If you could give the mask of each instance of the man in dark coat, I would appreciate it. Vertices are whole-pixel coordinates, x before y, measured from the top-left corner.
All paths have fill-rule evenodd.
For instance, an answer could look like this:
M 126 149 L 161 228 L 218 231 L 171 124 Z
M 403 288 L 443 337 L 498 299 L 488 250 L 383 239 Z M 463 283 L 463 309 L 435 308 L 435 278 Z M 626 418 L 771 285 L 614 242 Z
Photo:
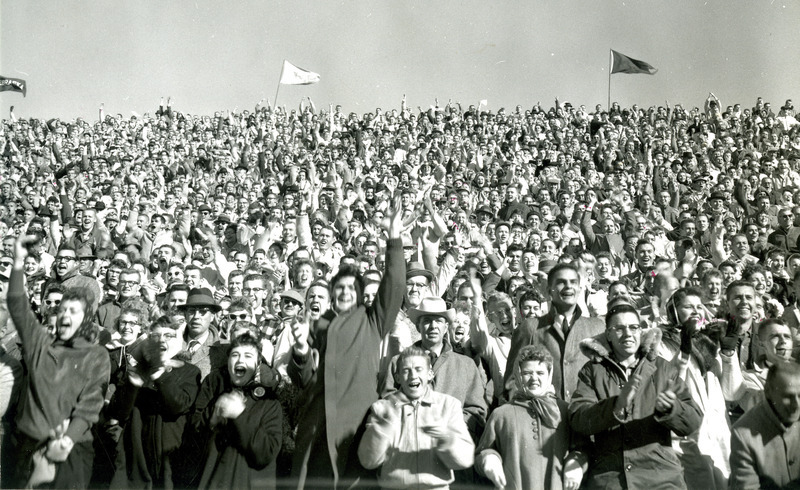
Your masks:
M 671 445 L 673 432 L 680 437 L 687 436 L 699 428 L 703 416 L 672 365 L 657 355 L 662 331 L 655 328 L 643 333 L 637 310 L 631 304 L 623 303 L 612 306 L 607 315 L 605 333 L 582 342 L 581 347 L 590 359 L 578 373 L 578 384 L 569 406 L 570 426 L 581 435 L 594 437 L 595 450 L 591 456 L 588 472 L 584 478 L 583 488 L 625 489 L 630 488 L 686 488 L 681 464 Z
M 394 324 L 404 296 L 405 267 L 402 245 L 402 207 L 398 197 L 391 213 L 386 254 L 385 273 L 373 304 L 368 309 L 363 305 L 361 279 L 356 269 L 342 268 L 331 281 L 331 309 L 315 322 L 313 332 L 309 332 L 308 320 L 292 324 L 294 344 L 288 371 L 293 383 L 303 390 L 304 407 L 299 417 L 293 473 L 293 477 L 298 479 L 298 488 L 325 486 L 344 488 L 355 485 L 369 473 L 360 465 L 357 454 L 360 437 L 359 431 L 372 403 L 379 400 L 380 344 Z

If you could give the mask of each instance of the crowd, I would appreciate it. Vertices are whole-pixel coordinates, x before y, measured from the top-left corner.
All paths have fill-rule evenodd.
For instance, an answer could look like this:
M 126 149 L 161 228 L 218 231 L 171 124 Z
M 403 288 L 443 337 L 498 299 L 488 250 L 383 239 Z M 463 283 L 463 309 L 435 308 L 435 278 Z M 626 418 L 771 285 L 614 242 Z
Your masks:
M 357 114 L 303 100 L 296 110 L 259 104 L 252 110 L 201 116 L 180 112 L 169 100 L 144 116 L 100 115 L 100 121 L 20 118 L 12 112 L 0 127 L 0 416 L 0 486 L 56 488 L 449 488 L 800 488 L 800 211 L 800 128 L 791 99 L 777 110 L 759 97 L 753 107 L 725 106 L 711 93 L 702 107 L 583 107 L 556 100 L 554 106 L 495 110 L 451 103 L 413 110 L 403 97 L 400 108 Z

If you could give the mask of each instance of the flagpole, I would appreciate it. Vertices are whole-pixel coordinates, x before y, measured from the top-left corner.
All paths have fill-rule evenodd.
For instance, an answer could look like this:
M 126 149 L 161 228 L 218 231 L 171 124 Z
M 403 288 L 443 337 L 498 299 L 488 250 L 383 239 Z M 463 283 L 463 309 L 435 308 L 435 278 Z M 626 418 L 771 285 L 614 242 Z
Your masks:
M 610 110 L 611 88 L 611 74 L 613 63 L 613 50 L 610 49 L 609 52 L 610 56 L 609 60 L 609 64 L 608 87 L 608 100 L 607 109 L 610 114 Z
M 279 82 L 277 87 L 276 92 L 274 107 L 277 108 L 277 104 L 279 89 L 281 84 L 280 82 L 282 79 L 283 74 L 285 65 L 285 59 L 282 65 L 281 73 L 279 78 Z

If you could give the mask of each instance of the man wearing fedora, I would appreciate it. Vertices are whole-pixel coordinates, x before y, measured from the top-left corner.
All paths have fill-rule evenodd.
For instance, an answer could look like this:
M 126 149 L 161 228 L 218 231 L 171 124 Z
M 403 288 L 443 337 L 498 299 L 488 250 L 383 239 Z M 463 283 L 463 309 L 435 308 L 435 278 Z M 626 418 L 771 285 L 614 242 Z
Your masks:
M 403 306 L 397 316 L 395 327 L 391 336 L 385 339 L 381 347 L 381 353 L 384 369 L 389 360 L 420 339 L 419 333 L 415 324 L 408 316 L 408 311 L 419 306 L 423 299 L 430 296 L 440 298 L 445 291 L 457 272 L 457 266 L 456 259 L 453 254 L 448 252 L 443 260 L 438 272 L 437 277 L 420 262 L 413 261 L 408 263 L 406 271 L 406 285 Z
M 217 329 L 211 325 L 215 315 L 221 308 L 214 299 L 210 291 L 204 287 L 190 290 L 186 303 L 178 308 L 185 314 L 186 326 L 184 337 L 186 352 L 188 356 L 188 362 L 200 368 L 202 380 L 213 370 L 225 365 L 227 359 L 224 350 L 217 344 L 218 336 Z
M 422 348 L 429 354 L 434 375 L 433 390 L 455 397 L 462 403 L 465 421 L 474 440 L 480 436 L 487 415 L 488 409 L 485 399 L 485 383 L 474 360 L 467 356 L 454 352 L 449 342 L 445 340 L 450 325 L 455 319 L 455 310 L 448 307 L 443 299 L 436 297 L 426 297 L 415 307 L 408 310 L 408 317 L 415 325 L 421 337 L 414 345 Z M 384 396 L 397 388 L 395 376 L 398 356 L 394 356 L 391 361 L 382 390 Z

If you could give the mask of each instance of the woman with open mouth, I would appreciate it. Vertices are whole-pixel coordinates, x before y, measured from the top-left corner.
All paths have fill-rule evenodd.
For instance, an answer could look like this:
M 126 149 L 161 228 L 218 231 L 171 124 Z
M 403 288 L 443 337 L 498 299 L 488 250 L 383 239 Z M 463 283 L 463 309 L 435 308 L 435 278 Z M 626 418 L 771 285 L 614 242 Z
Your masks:
M 702 409 L 703 417 L 699 430 L 680 440 L 673 441 L 673 447 L 678 455 L 684 468 L 684 479 L 688 488 L 695 488 L 699 485 L 708 488 L 727 488 L 727 481 L 730 474 L 729 458 L 730 454 L 730 428 L 722 386 L 716 373 L 720 373 L 717 359 L 718 341 L 709 337 L 709 332 L 719 328 L 717 323 L 709 323 L 709 314 L 703 302 L 702 293 L 695 288 L 682 288 L 675 291 L 665 305 L 667 324 L 661 326 L 662 338 L 658 355 L 671 363 L 678 369 L 679 375 L 688 388 L 694 402 Z
M 261 366 L 265 363 L 261 353 L 261 341 L 253 332 L 246 332 L 232 340 L 227 366 L 212 372 L 204 381 L 197 401 L 192 423 L 200 438 L 210 441 L 209 452 L 201 479 L 199 488 L 276 488 L 276 458 L 281 447 L 283 416 L 282 408 L 273 391 L 261 384 Z

